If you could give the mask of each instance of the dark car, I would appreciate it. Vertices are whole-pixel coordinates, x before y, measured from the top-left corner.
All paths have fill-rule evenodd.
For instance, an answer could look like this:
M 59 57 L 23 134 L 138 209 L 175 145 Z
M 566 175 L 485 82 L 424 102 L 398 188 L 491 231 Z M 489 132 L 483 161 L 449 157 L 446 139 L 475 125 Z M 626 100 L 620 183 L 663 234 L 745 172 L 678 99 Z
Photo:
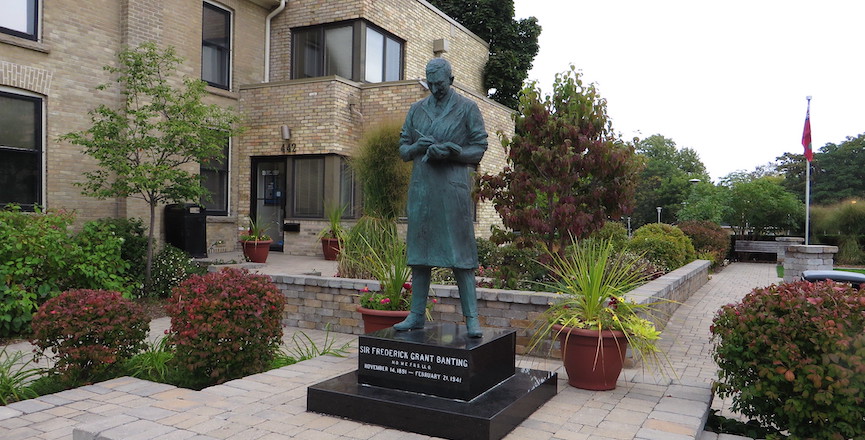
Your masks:
M 802 272 L 801 279 L 813 282 L 829 280 L 845 283 L 850 283 L 853 287 L 858 289 L 863 284 L 865 284 L 865 274 L 854 272 L 835 270 L 807 270 Z

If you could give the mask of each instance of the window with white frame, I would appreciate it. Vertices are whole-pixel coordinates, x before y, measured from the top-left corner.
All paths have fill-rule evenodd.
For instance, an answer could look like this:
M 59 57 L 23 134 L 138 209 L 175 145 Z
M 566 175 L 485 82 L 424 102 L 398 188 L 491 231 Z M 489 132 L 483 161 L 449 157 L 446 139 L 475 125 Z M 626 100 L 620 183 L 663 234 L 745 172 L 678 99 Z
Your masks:
M 42 122 L 43 102 L 41 98 L 0 91 L 0 207 L 13 203 L 19 205 L 25 210 L 32 211 L 37 204 L 41 204 L 42 180 L 43 120 Z
M 228 142 L 227 141 L 220 156 L 209 160 L 203 161 L 200 165 L 200 177 L 202 186 L 208 190 L 210 197 L 203 197 L 200 202 L 206 209 L 208 215 L 216 215 L 223 216 L 228 215 L 229 169 L 229 158 L 230 151 Z
M 203 2 L 202 29 L 202 53 L 201 68 L 202 80 L 213 86 L 224 89 L 230 89 L 231 43 L 231 12 L 208 2 Z
M 39 4 L 38 0 L 2 0 L 0 3 L 0 32 L 32 40 L 38 40 L 38 18 Z
M 293 29 L 292 79 L 337 75 L 351 80 L 370 82 L 397 81 L 402 79 L 403 63 L 403 42 L 394 36 L 362 20 L 351 21 Z

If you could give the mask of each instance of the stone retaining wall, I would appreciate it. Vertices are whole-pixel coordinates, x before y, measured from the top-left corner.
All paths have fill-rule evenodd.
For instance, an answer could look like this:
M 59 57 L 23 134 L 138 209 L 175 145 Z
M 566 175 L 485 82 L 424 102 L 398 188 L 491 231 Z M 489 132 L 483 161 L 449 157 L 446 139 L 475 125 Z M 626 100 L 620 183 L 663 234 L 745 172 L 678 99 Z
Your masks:
M 808 270 L 832 270 L 834 263 L 834 256 L 838 251 L 838 246 L 818 245 L 793 245 L 786 248 L 786 257 L 783 263 L 784 271 L 784 282 L 791 282 L 799 280 L 803 271 Z
M 362 323 L 360 313 L 356 312 L 358 291 L 366 286 L 375 291 L 380 286 L 377 281 L 311 276 L 278 275 L 272 277 L 287 299 L 283 320 L 284 325 L 303 328 L 323 330 L 327 327 L 336 332 L 362 334 Z M 536 316 L 543 311 L 557 296 L 551 293 L 478 288 L 478 306 L 481 324 L 490 327 L 517 329 L 517 353 L 524 353 L 530 334 L 525 330 Z M 655 302 L 663 300 L 659 311 L 653 320 L 662 328 L 671 314 L 708 280 L 709 261 L 698 260 L 646 284 L 629 293 L 627 297 L 641 303 Z M 438 301 L 431 311 L 434 321 L 462 322 L 457 286 L 433 285 L 431 295 Z

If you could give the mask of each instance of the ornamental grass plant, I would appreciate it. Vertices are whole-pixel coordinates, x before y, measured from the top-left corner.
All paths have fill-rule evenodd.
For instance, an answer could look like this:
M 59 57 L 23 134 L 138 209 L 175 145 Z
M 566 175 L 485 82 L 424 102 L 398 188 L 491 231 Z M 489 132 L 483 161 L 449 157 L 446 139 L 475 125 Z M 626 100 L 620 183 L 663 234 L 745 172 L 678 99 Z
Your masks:
M 563 254 L 547 252 L 550 262 L 546 266 L 555 280 L 547 286 L 558 294 L 557 300 L 533 321 L 531 328 L 532 335 L 528 350 L 535 351 L 552 335 L 555 339 L 567 334 L 566 328 L 597 330 L 599 339 L 603 330 L 616 330 L 621 331 L 632 350 L 649 367 L 664 372 L 669 363 L 657 345 L 660 333 L 650 319 L 655 311 L 653 306 L 658 303 L 636 303 L 626 298 L 626 293 L 649 280 L 651 276 L 644 266 L 647 262 L 641 256 L 626 252 L 616 252 L 609 240 L 574 240 Z M 565 327 L 556 331 L 557 325 Z

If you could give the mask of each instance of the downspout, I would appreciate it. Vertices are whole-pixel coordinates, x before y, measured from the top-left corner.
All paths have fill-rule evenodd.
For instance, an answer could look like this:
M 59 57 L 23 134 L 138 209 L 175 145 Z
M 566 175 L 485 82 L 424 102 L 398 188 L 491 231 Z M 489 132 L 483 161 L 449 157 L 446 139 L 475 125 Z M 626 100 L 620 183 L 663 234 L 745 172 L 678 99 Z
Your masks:
M 265 37 L 264 80 L 265 83 L 269 82 L 270 56 L 271 35 L 270 31 L 271 27 L 271 22 L 273 18 L 285 9 L 286 4 L 286 0 L 280 0 L 280 5 L 266 17 Z

